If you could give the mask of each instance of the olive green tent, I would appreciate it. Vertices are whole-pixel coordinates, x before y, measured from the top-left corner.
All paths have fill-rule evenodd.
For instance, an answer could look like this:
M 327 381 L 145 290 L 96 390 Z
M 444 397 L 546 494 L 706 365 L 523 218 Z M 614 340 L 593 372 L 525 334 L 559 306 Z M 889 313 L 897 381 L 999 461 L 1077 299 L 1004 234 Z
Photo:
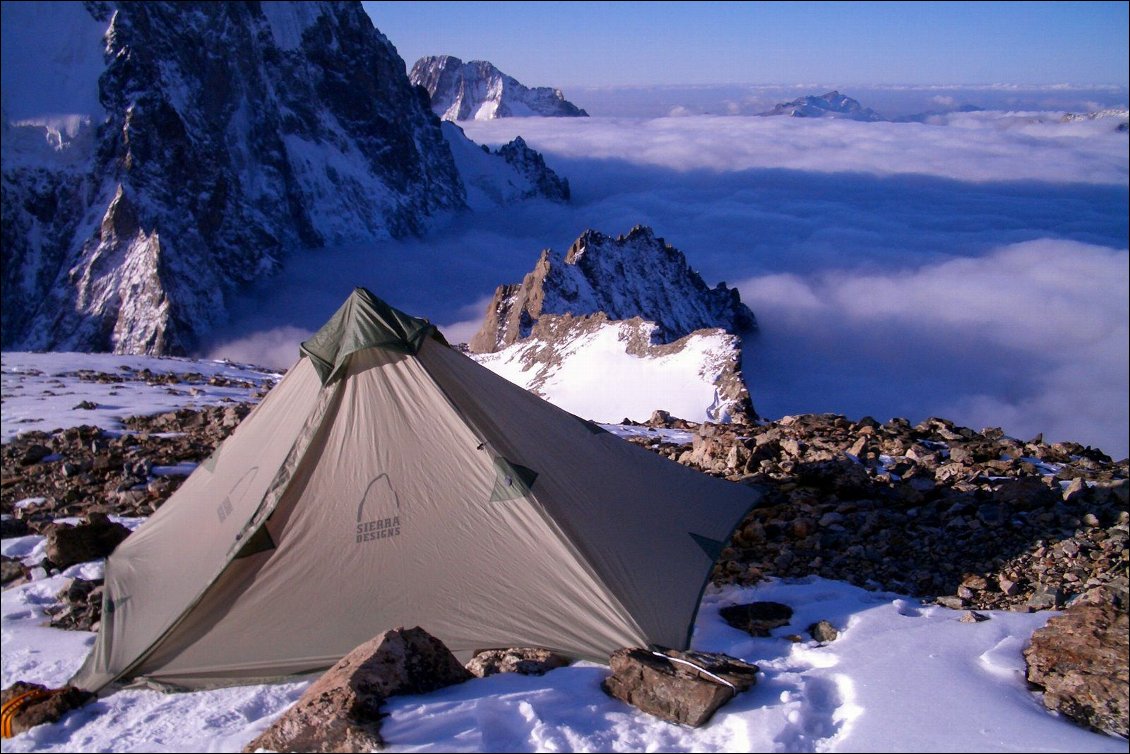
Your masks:
M 103 618 L 96 645 L 72 684 L 94 691 L 133 681 L 187 689 L 271 680 L 325 669 L 365 640 L 389 628 L 421 625 L 464 659 L 479 648 L 535 646 L 601 662 L 621 646 L 687 647 L 701 594 L 722 541 L 757 500 L 752 489 L 707 477 L 635 446 L 530 394 L 448 346 L 428 322 L 401 313 L 359 288 L 323 328 L 303 345 L 299 361 L 221 446 L 147 522 L 122 543 L 107 561 Z

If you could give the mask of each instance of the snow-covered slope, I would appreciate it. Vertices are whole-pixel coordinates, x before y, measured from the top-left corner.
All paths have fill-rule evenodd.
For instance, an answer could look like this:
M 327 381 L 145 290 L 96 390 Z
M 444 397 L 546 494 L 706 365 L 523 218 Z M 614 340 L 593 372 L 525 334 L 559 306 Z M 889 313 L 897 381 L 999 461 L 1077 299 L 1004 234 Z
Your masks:
M 805 96 L 786 103 L 777 104 L 773 109 L 759 114 L 766 116 L 784 115 L 794 117 L 819 118 L 837 118 L 861 121 L 879 121 L 884 119 L 879 114 L 870 108 L 863 107 L 860 102 L 837 91 L 832 91 L 819 96 Z
M 656 324 L 636 318 L 611 322 L 604 313 L 577 317 L 566 315 L 545 315 L 536 322 L 531 335 L 494 353 L 471 354 L 480 364 L 572 413 L 600 422 L 645 421 L 657 410 L 665 410 L 674 416 L 697 422 L 746 422 L 753 417 L 749 396 L 740 374 L 740 339 L 720 329 L 700 329 L 664 346 L 651 343 Z
M 409 74 L 412 83 L 424 87 L 430 96 L 432 110 L 444 120 L 486 120 L 505 117 L 540 116 L 576 116 L 587 117 L 587 113 L 566 100 L 560 90 L 547 87 L 528 88 L 487 61 L 471 61 L 466 63 L 452 56 L 442 55 L 422 58 L 415 63 Z
M 287 252 L 346 240 L 396 237 L 423 232 L 433 214 L 465 207 L 465 191 L 437 120 L 404 74 L 403 61 L 357 3 L 4 3 L 3 268 L 3 346 L 8 347 L 182 354 L 225 315 L 227 298 L 243 285 L 276 271 Z
M 470 140 L 459 126 L 445 120 L 441 126 L 467 193 L 467 203 L 473 209 L 502 206 L 537 197 L 543 197 L 552 201 L 568 202 L 570 195 L 569 183 L 545 165 L 544 157 L 529 147 L 520 136 L 493 151 Z
M 613 238 L 589 229 L 575 241 L 563 259 L 549 250 L 543 251 L 533 271 L 519 284 L 498 286 L 482 326 L 469 345 L 473 357 L 492 370 L 578 415 L 601 421 L 645 420 L 658 408 L 692 421 L 748 421 L 755 416 L 741 373 L 740 334 L 757 328 L 754 315 L 724 283 L 712 289 L 688 265 L 684 255 L 645 227 L 636 226 L 626 235 Z

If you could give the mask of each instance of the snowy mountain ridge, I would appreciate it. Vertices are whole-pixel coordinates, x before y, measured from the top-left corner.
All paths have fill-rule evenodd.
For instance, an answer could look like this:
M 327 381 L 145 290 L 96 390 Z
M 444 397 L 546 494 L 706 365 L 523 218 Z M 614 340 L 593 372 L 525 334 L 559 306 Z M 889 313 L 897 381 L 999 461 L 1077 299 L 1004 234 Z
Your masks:
M 468 191 L 447 139 L 424 97 L 408 81 L 397 52 L 356 2 L 177 5 L 177 3 L 5 3 L 4 88 L 2 345 L 7 348 L 185 354 L 226 318 L 229 301 L 249 284 L 278 272 L 289 256 L 306 249 L 358 240 L 378 240 L 424 234 L 438 215 L 468 209 Z M 567 188 L 532 150 L 513 148 L 506 154 L 487 155 L 487 167 L 476 174 L 478 198 L 496 205 L 537 196 L 548 186 L 556 200 L 568 199 Z M 38 69 L 17 57 L 79 61 L 74 68 L 47 64 Z M 30 35 L 41 41 L 39 51 L 24 43 Z M 36 35 L 14 33 L 20 27 L 37 29 Z
M 646 226 L 636 226 L 628 234 L 613 238 L 590 228 L 575 240 L 563 258 L 549 249 L 542 252 L 533 270 L 518 284 L 500 285 L 490 305 L 482 328 L 469 344 L 472 352 L 490 353 L 529 335 L 536 320 L 543 315 L 561 314 L 584 315 L 602 312 L 614 321 L 638 316 L 656 324 L 652 341 L 666 344 L 699 329 L 719 328 L 736 335 L 756 329 L 756 317 L 741 301 L 737 290 L 720 283 L 712 290 L 688 264 L 685 256 Z
M 878 113 L 870 108 L 865 108 L 859 101 L 835 91 L 831 91 L 819 96 L 804 96 L 786 103 L 777 104 L 773 109 L 759 114 L 763 116 L 774 116 L 783 115 L 793 117 L 818 118 L 840 118 L 870 122 L 884 120 Z
M 410 82 L 426 89 L 431 99 L 432 110 L 444 120 L 487 120 L 506 117 L 541 116 L 588 117 L 587 113 L 566 100 L 560 90 L 548 87 L 528 88 L 487 61 L 477 60 L 465 63 L 458 58 L 447 55 L 422 57 L 413 66 L 409 74 Z

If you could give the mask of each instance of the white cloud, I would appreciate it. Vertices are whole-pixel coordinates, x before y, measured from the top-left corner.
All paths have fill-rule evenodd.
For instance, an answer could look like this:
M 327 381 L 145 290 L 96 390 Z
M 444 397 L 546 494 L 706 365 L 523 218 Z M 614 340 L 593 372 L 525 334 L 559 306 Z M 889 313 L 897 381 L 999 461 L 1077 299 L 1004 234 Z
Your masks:
M 517 118 L 469 123 L 464 129 L 475 142 L 501 143 L 520 133 L 534 148 L 569 158 L 624 160 L 632 164 L 662 167 L 682 171 L 700 169 L 727 172 L 765 168 L 781 168 L 822 173 L 855 172 L 880 175 L 919 174 L 976 182 L 1014 180 L 1124 184 L 1130 172 L 1126 138 L 1105 124 L 1092 122 L 1060 123 L 1051 113 L 1017 113 L 1004 118 L 999 111 L 947 115 L 948 128 L 914 123 L 860 123 L 855 121 L 764 117 L 686 115 L 682 117 L 635 120 L 615 118 L 564 119 L 544 118 Z
M 828 410 L 851 403 L 856 413 L 946 417 L 975 428 L 995 425 L 1024 438 L 1043 431 L 1048 440 L 1072 440 L 1097 446 L 1121 458 L 1128 454 L 1128 321 L 1130 317 L 1130 252 L 1067 241 L 1042 240 L 1003 247 L 979 258 L 956 259 L 911 270 L 867 273 L 827 271 L 810 275 L 765 275 L 740 282 L 743 299 L 758 313 L 766 340 L 747 347 L 748 368 L 764 389 L 759 407 L 762 413 Z M 811 372 L 825 367 L 833 385 Z
M 299 357 L 299 344 L 313 334 L 312 330 L 289 326 L 283 326 L 265 330 L 225 343 L 212 347 L 206 358 L 223 359 L 275 369 L 289 369 Z

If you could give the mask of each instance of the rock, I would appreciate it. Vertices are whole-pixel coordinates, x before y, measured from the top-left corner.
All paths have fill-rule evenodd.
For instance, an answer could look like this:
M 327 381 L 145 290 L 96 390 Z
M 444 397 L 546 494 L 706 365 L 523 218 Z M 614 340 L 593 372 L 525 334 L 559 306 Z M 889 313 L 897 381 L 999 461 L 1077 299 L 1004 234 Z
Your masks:
M 96 631 L 102 615 L 103 579 L 89 580 L 75 578 L 68 581 L 64 589 L 57 595 L 61 602 L 44 610 L 52 618 L 50 623 L 52 627 L 68 630 Z
M 38 463 L 44 458 L 50 455 L 50 449 L 40 444 L 31 444 L 24 449 L 24 452 L 20 460 L 21 465 L 29 465 Z
M 966 601 L 958 596 L 946 595 L 948 596 L 940 596 L 934 601 L 938 604 L 949 609 L 958 610 L 963 609 L 966 605 Z
M 1032 611 L 1054 609 L 1062 605 L 1064 601 L 1064 597 L 1062 589 L 1056 586 L 1046 585 L 1039 585 L 1025 604 Z
M 243 751 L 252 752 L 263 749 L 281 752 L 333 752 L 370 751 L 384 746 L 380 731 L 380 705 L 391 695 L 426 693 L 473 678 L 441 642 L 419 627 L 390 630 L 357 647 L 318 679 L 272 726 L 246 746 Z
M 809 626 L 807 630 L 810 636 L 816 641 L 824 643 L 835 641 L 839 637 L 839 632 L 831 623 L 826 620 L 822 620 Z
M 0 522 L 0 538 L 6 539 L 16 537 L 24 536 L 30 533 L 27 523 L 22 519 L 6 516 Z
M 1043 699 L 1045 706 L 1095 730 L 1124 737 L 1129 735 L 1130 705 L 1128 701 L 1128 688 L 1130 684 L 1130 632 L 1127 611 L 1110 604 L 1092 604 L 1078 603 L 1069 607 L 1060 615 L 1052 617 L 1043 628 L 1036 631 L 1024 652 L 1028 680 L 1044 689 Z
M 973 623 L 982 622 L 990 620 L 990 617 L 982 613 L 970 610 L 966 610 L 959 619 L 962 623 Z
M 717 709 L 741 692 L 753 686 L 756 681 L 757 666 L 720 654 L 669 651 L 664 655 L 658 655 L 648 650 L 636 648 L 625 648 L 616 651 L 610 658 L 612 673 L 602 684 L 602 688 L 612 696 L 667 721 L 697 727 L 704 725 Z M 710 676 L 721 678 L 722 682 Z
M 14 586 L 24 581 L 27 577 L 29 572 L 19 559 L 6 556 L 0 556 L 0 583 L 5 587 L 10 585 Z
M 739 605 L 734 605 L 721 608 L 719 614 L 728 623 L 734 627 L 747 632 L 756 637 L 769 637 L 772 629 L 786 625 L 790 622 L 793 612 L 791 608 L 784 604 L 767 601 Z
M 509 672 L 527 675 L 542 675 L 551 670 L 570 665 L 571 661 L 569 658 L 542 648 L 509 648 L 507 649 L 483 650 L 475 654 L 466 667 L 471 674 L 480 678 L 499 673 Z
M 51 525 L 46 534 L 46 549 L 47 559 L 58 568 L 63 569 L 75 564 L 107 557 L 116 546 L 130 534 L 130 530 L 122 524 L 110 521 L 105 513 L 90 513 L 87 517 L 87 523 L 74 526 Z
M 7 705 L 9 701 L 26 694 L 12 709 L 5 709 L 4 724 L 6 734 L 15 735 L 42 724 L 58 722 L 66 712 L 82 706 L 94 698 L 94 694 L 72 686 L 65 686 L 59 689 L 53 689 L 37 684 L 18 681 L 0 693 L 0 703 Z

